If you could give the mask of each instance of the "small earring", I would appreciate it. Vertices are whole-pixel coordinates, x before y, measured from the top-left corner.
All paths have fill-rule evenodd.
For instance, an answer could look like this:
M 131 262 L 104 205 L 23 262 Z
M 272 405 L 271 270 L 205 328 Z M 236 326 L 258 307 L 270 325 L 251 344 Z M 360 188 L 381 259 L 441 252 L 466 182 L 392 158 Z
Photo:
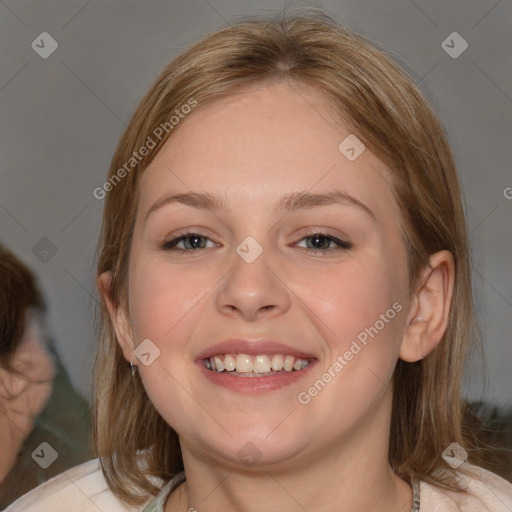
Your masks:
M 136 369 L 135 368 L 135 367 L 131 361 L 130 362 L 131 368 L 131 372 L 132 378 L 134 378 Z

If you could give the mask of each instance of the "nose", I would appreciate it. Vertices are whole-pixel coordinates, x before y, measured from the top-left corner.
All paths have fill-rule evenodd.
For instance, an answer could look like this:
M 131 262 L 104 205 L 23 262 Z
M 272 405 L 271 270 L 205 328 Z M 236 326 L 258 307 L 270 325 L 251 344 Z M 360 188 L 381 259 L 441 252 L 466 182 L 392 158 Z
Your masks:
M 236 253 L 233 259 L 233 265 L 221 283 L 217 290 L 216 300 L 218 309 L 225 315 L 242 318 L 248 321 L 254 321 L 263 315 L 277 316 L 287 311 L 290 306 L 290 290 L 286 284 L 284 269 L 279 267 L 274 259 L 273 262 L 264 249 L 261 254 L 253 261 L 249 263 Z

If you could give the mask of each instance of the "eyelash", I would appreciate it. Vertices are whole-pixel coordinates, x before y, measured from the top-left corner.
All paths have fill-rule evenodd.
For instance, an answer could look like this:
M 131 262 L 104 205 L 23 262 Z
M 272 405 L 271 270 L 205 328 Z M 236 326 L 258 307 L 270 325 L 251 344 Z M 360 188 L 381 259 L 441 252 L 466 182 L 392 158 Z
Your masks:
M 181 253 L 200 250 L 201 249 L 187 249 L 175 248 L 176 244 L 183 240 L 194 236 L 204 238 L 210 240 L 208 236 L 198 231 L 187 232 L 163 243 L 161 248 L 165 251 L 176 251 Z M 300 241 L 309 238 L 319 237 L 320 238 L 324 238 L 333 242 L 338 245 L 337 251 L 344 251 L 352 249 L 352 244 L 326 233 L 319 232 L 315 232 L 303 237 Z M 306 250 L 312 251 L 316 254 L 320 254 L 324 255 L 334 250 L 326 249 L 312 249 L 306 248 Z

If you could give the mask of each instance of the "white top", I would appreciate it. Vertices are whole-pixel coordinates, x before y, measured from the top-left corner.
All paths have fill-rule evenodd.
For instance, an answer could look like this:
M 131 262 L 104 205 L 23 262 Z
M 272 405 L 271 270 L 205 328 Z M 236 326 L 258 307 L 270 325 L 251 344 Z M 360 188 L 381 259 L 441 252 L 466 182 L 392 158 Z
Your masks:
M 171 488 L 183 480 L 182 475 L 165 484 L 157 498 L 148 498 L 148 502 L 140 507 L 125 507 L 117 499 L 108 487 L 102 473 L 98 459 L 94 459 L 64 472 L 39 486 L 20 498 L 6 509 L 7 512 L 163 512 L 163 504 Z M 476 466 L 464 463 L 458 469 L 461 484 L 470 491 L 469 495 L 443 490 L 422 481 L 420 483 L 420 512 L 512 512 L 512 484 L 499 476 Z

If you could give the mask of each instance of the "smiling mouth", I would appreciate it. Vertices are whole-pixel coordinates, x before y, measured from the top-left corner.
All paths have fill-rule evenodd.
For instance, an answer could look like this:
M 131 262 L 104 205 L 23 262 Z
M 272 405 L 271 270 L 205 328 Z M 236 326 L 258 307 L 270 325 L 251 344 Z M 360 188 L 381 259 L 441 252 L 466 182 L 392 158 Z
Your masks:
M 240 377 L 262 377 L 286 373 L 301 371 L 308 367 L 311 361 L 307 359 L 298 358 L 291 355 L 279 354 L 268 355 L 264 354 L 254 356 L 241 353 L 239 354 L 221 354 L 213 356 L 203 360 L 204 367 L 213 372 L 228 375 Z

